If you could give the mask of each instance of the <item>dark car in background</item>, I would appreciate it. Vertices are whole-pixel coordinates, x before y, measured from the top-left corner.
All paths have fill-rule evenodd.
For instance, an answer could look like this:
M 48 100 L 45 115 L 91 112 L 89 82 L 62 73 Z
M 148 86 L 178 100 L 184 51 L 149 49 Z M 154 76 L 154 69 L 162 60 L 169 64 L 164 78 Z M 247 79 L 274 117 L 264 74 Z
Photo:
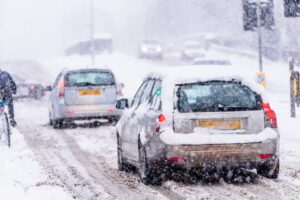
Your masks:
M 17 93 L 12 96 L 17 99 L 22 98 L 28 98 L 41 99 L 44 95 L 44 87 L 40 84 L 27 81 L 23 78 L 20 77 L 16 75 L 12 75 L 13 80 L 16 82 L 17 88 Z

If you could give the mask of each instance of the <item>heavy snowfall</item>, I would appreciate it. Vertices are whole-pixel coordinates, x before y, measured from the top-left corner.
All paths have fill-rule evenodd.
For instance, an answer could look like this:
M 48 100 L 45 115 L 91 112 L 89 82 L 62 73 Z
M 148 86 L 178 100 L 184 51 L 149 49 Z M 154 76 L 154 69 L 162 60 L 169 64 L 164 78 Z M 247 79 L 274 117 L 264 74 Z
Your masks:
M 22 79 L 14 100 L 16 127 L 11 127 L 11 147 L 0 141 L 0 199 L 56 199 L 62 200 L 73 199 L 168 199 L 172 200 L 221 199 L 300 199 L 300 128 L 299 107 L 295 106 L 296 117 L 291 117 L 290 65 L 293 57 L 296 71 L 300 71 L 299 58 L 299 29 L 300 19 L 284 17 L 284 0 L 274 0 L 273 8 L 275 21 L 272 30 L 261 27 L 262 50 L 262 64 L 266 82 L 264 86 L 257 82 L 257 73 L 261 71 L 258 60 L 258 31 L 244 31 L 243 26 L 243 0 L 171 0 L 152 1 L 148 0 L 93 0 L 89 1 L 77 0 L 46 0 L 42 1 L 0 0 L 0 69 Z M 118 99 L 132 99 L 148 74 L 175 70 L 186 67 L 184 78 L 197 76 L 191 68 L 207 68 L 216 67 L 215 79 L 222 80 L 227 72 L 231 71 L 238 76 L 242 73 L 254 86 L 250 89 L 256 88 L 263 93 L 263 101 L 267 101 L 276 114 L 279 137 L 278 152 L 280 163 L 279 176 L 273 180 L 258 173 L 256 169 L 240 169 L 231 180 L 221 177 L 213 180 L 204 178 L 197 180 L 184 172 L 180 175 L 167 178 L 160 184 L 144 184 L 140 179 L 138 169 L 120 171 L 118 164 L 118 147 L 116 129 L 120 122 L 103 119 L 75 120 L 65 126 L 54 127 L 50 123 L 51 119 L 50 108 L 54 101 L 51 96 L 54 91 L 55 79 L 63 69 L 109 69 L 115 75 L 118 91 Z M 192 145 L 211 144 L 211 138 L 218 135 L 213 131 L 206 134 L 195 134 L 192 140 Z M 246 143 L 254 137 L 236 133 L 237 139 L 219 136 L 218 143 Z M 177 145 L 188 143 L 188 134 L 183 137 L 163 133 L 165 138 Z M 76 52 L 80 41 L 94 41 L 91 48 Z M 25 93 L 32 87 L 42 86 L 41 92 L 33 95 Z M 218 62 L 212 65 L 194 63 L 213 60 Z M 155 53 L 148 53 L 148 45 L 156 47 Z M 102 40 L 103 45 L 97 52 L 97 42 Z M 25 90 L 24 83 L 29 84 Z

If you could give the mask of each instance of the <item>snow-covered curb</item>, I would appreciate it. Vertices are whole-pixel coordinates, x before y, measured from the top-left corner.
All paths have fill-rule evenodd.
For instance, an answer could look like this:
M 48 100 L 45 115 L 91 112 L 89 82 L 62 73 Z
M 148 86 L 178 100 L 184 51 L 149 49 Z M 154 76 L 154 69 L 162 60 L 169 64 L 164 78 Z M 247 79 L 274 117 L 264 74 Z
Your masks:
M 12 129 L 12 146 L 13 147 L 9 148 L 2 143 L 0 145 L 0 158 L 1 162 L 0 167 L 0 180 L 1 196 L 10 199 L 31 199 L 29 200 L 36 199 L 72 199 L 70 195 L 61 187 L 55 185 L 49 184 L 50 180 L 45 171 L 36 159 L 33 153 L 26 144 L 23 136 L 19 133 L 17 129 Z

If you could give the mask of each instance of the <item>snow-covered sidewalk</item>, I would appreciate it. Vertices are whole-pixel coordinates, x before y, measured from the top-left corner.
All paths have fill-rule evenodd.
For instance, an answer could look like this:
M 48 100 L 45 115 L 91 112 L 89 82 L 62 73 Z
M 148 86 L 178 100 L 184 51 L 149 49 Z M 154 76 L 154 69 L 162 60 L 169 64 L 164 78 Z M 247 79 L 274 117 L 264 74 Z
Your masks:
M 24 200 L 31 199 L 29 200 L 37 199 L 35 200 L 42 199 L 46 200 L 55 199 L 72 199 L 68 192 L 66 191 L 58 184 L 51 183 L 51 179 L 48 176 L 45 170 L 39 163 L 37 159 L 38 159 L 34 154 L 29 148 L 25 142 L 24 137 L 19 133 L 17 129 L 13 129 L 12 138 L 12 146 L 10 149 L 2 143 L 0 145 L 0 158 L 1 162 L 0 167 L 0 189 L 1 197 L 7 199 L 20 199 Z

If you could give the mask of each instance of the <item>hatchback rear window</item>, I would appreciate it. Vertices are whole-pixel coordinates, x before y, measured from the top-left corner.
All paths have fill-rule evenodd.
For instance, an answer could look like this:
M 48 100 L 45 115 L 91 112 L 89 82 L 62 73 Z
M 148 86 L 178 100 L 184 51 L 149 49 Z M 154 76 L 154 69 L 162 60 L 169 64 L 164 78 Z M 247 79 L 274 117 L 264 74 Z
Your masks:
M 241 83 L 232 81 L 208 81 L 210 82 L 205 82 L 189 84 L 178 85 L 177 95 L 178 99 L 177 105 L 178 107 L 178 111 L 183 113 L 194 112 L 208 112 L 231 111 L 262 110 L 262 101 L 260 95 L 251 90 L 248 86 L 242 85 Z
M 66 82 L 67 86 L 71 87 L 74 86 L 94 86 L 109 85 L 113 85 L 115 84 L 115 80 L 113 75 L 111 72 L 99 71 L 80 71 L 76 72 L 72 72 L 66 75 Z

